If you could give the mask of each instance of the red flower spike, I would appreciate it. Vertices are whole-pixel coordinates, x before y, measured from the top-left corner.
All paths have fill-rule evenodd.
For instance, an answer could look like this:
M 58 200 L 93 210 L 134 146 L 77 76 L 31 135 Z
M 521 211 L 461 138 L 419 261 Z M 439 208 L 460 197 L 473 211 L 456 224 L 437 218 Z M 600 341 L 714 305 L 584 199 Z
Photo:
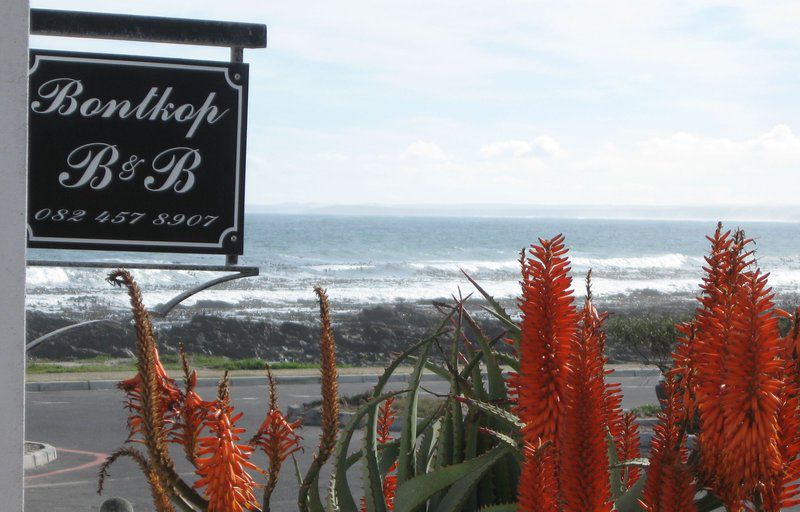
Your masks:
M 651 445 L 650 464 L 647 474 L 647 479 L 640 504 L 646 512 L 697 512 L 694 500 L 696 490 L 691 471 L 686 464 L 686 451 L 681 423 L 684 414 L 680 397 L 675 391 L 675 383 L 671 378 L 664 382 L 667 396 L 664 412 L 659 414 L 659 423 L 655 426 Z
M 212 435 L 199 439 L 200 447 L 196 461 L 196 472 L 200 478 L 195 482 L 194 487 L 201 488 L 209 503 L 207 512 L 240 512 L 258 507 L 253 491 L 255 483 L 251 476 L 246 472 L 245 468 L 260 472 L 259 468 L 248 461 L 253 448 L 247 445 L 237 444 L 244 429 L 234 427 L 240 417 L 241 413 L 231 417 L 227 414 L 230 407 L 219 403 L 217 410 L 204 422 Z
M 625 461 L 635 459 L 641 457 L 640 439 L 636 417 L 633 413 L 627 412 L 622 415 L 622 424 L 619 438 L 614 440 L 617 447 L 619 461 Z M 622 484 L 628 489 L 634 485 L 638 480 L 640 476 L 640 470 L 635 467 L 629 467 L 623 473 Z
M 296 452 L 302 450 L 300 443 L 303 439 L 294 431 L 300 427 L 300 420 L 289 423 L 278 408 L 277 386 L 269 365 L 266 365 L 269 395 L 269 410 L 257 433 L 249 442 L 251 446 L 261 448 L 269 460 L 266 485 L 264 486 L 263 503 L 263 512 L 271 512 L 271 497 L 278 482 L 282 466 L 286 459 Z
M 260 447 L 271 461 L 275 461 L 280 465 L 291 455 L 302 449 L 300 445 L 302 438 L 294 431 L 300 427 L 300 420 L 289 423 L 278 409 L 274 409 L 269 411 L 265 419 L 259 429 L 257 434 L 250 442 L 251 445 Z
M 177 387 L 174 380 L 168 376 L 159 358 L 158 353 L 154 346 L 153 354 L 159 397 L 159 408 L 165 428 L 165 434 L 169 437 L 173 433 L 179 412 L 178 411 L 183 398 L 181 391 Z M 127 394 L 125 406 L 131 413 L 128 418 L 129 436 L 127 440 L 139 442 L 138 438 L 141 433 L 141 425 L 143 420 L 141 414 L 141 394 L 142 376 L 138 372 L 134 377 L 119 382 L 116 386 Z
M 169 434 L 168 441 L 182 445 L 189 461 L 194 463 L 197 451 L 198 439 L 206 418 L 210 411 L 214 410 L 215 406 L 214 402 L 205 402 L 195 391 L 197 379 L 197 373 L 194 369 L 188 379 L 182 403 L 179 410 L 179 414 L 176 419 L 177 423 Z
M 733 323 L 737 313 L 737 302 L 741 296 L 738 291 L 745 285 L 744 269 L 748 266 L 750 253 L 746 251 L 747 242 L 739 231 L 732 238 L 729 232 L 723 232 L 720 224 L 712 240 L 711 254 L 706 259 L 708 266 L 704 268 L 706 275 L 701 286 L 702 295 L 699 299 L 701 305 L 695 316 L 695 333 L 692 365 L 696 379 L 695 396 L 702 428 L 699 435 L 701 454 L 699 467 L 705 483 L 713 487 L 718 494 L 725 491 L 713 481 L 717 478 L 727 440 L 724 433 L 726 417 L 723 408 L 727 391 L 727 374 L 730 367 L 729 343 L 734 329 Z
M 540 440 L 555 441 L 559 420 L 564 408 L 564 391 L 567 369 L 567 362 L 571 348 L 572 338 L 576 330 L 576 316 L 571 289 L 571 278 L 567 275 L 570 269 L 563 236 L 559 235 L 550 240 L 539 240 L 540 245 L 531 247 L 527 258 L 523 260 L 522 297 L 519 304 L 522 313 L 519 374 L 511 377 L 510 384 L 516 396 L 515 412 L 525 424 L 523 435 L 526 440 L 535 446 Z
M 767 484 L 762 492 L 763 502 L 763 511 L 768 512 L 776 512 L 800 504 L 800 487 L 795 483 L 800 477 L 800 401 L 798 397 L 798 390 L 791 374 L 797 371 L 796 364 L 792 361 L 787 363 L 785 368 L 792 368 L 786 372 L 786 385 L 780 393 L 781 406 L 778 412 L 778 422 L 779 428 L 777 444 L 780 454 L 781 461 L 780 478 L 775 478 Z
M 555 460 L 552 453 L 552 444 L 540 444 L 535 447 L 527 442 L 524 447 L 525 462 L 520 477 L 518 488 L 519 512 L 558 512 L 557 493 L 558 487 L 555 474 Z
M 721 497 L 735 507 L 739 499 L 752 499 L 762 484 L 769 485 L 780 480 L 780 455 L 778 449 L 778 413 L 781 404 L 778 395 L 783 387 L 780 340 L 771 292 L 767 285 L 766 276 L 757 271 L 745 273 L 745 285 L 737 289 L 736 310 L 732 325 L 732 331 L 727 345 L 728 355 L 727 373 L 723 382 L 725 389 L 722 404 L 724 420 L 723 432 L 725 448 L 720 457 L 721 466 L 717 468 Z
M 604 381 L 604 358 L 602 352 L 602 342 L 599 332 L 601 321 L 588 298 L 581 316 L 579 328 L 573 339 L 568 365 L 569 369 L 564 390 L 565 407 L 558 433 L 558 452 L 557 475 L 564 512 L 606 512 L 612 510 L 613 504 L 610 491 L 608 455 L 606 437 L 609 416 L 607 387 Z
M 685 421 L 694 422 L 697 409 L 696 398 L 697 376 L 697 370 L 695 366 L 696 336 L 696 325 L 692 322 L 681 324 L 676 324 L 676 328 L 680 334 L 677 340 L 675 352 L 673 354 L 674 366 L 667 374 L 676 381 L 676 392 L 680 395 L 683 402 L 682 409 L 686 415 Z
M 390 429 L 396 418 L 393 408 L 395 397 L 389 397 L 380 404 L 378 412 L 376 433 L 378 444 L 385 444 L 391 442 L 393 438 L 390 433 Z M 397 486 L 397 477 L 395 473 L 397 466 L 396 461 L 389 469 L 384 477 L 382 487 L 385 502 L 387 510 L 393 510 L 395 494 Z M 366 512 L 366 499 L 362 496 L 360 511 Z
M 380 444 L 385 444 L 393 440 L 390 431 L 391 427 L 395 420 L 395 413 L 392 407 L 395 401 L 395 397 L 389 397 L 380 404 L 379 407 L 377 421 L 377 442 Z

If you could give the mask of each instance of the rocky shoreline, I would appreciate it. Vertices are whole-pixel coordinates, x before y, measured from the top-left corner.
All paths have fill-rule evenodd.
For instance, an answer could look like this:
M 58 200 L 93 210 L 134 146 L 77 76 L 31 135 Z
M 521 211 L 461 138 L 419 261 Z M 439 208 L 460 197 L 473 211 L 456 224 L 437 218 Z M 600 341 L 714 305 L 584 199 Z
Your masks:
M 153 321 L 161 350 L 166 354 L 176 352 L 181 342 L 191 354 L 222 356 L 234 359 L 259 358 L 271 361 L 315 362 L 318 358 L 319 325 L 314 317 L 306 321 L 275 321 L 201 312 L 179 321 Z M 434 328 L 438 315 L 432 307 L 424 308 L 404 303 L 367 307 L 357 312 L 339 316 L 334 325 L 340 363 L 355 365 L 384 363 L 391 358 L 391 353 L 398 352 Z M 89 324 L 64 333 L 36 347 L 28 354 L 36 358 L 60 360 L 81 359 L 99 356 L 132 357 L 135 344 L 135 330 L 126 318 L 121 314 L 112 318 L 118 322 Z M 27 316 L 27 337 L 29 342 L 51 331 L 76 323 L 75 319 L 60 315 L 30 311 Z
M 153 319 L 162 353 L 175 353 L 182 341 L 190 354 L 222 356 L 234 359 L 257 358 L 274 361 L 317 362 L 319 325 L 312 308 L 305 307 L 303 314 L 265 318 L 254 315 L 237 315 L 235 309 L 198 302 L 199 306 L 178 309 L 168 320 Z M 386 364 L 396 353 L 428 334 L 442 317 L 430 303 L 397 302 L 388 304 L 366 305 L 337 310 L 334 304 L 334 327 L 340 363 L 357 366 Z M 86 311 L 60 314 L 29 311 L 27 317 L 27 336 L 28 342 L 57 329 L 91 318 L 108 318 L 115 322 L 90 324 L 64 333 L 38 346 L 28 354 L 33 358 L 57 360 L 85 359 L 99 356 L 132 357 L 135 345 L 135 332 L 126 311 L 106 311 L 98 315 L 90 315 Z M 694 304 L 688 296 L 652 296 L 607 298 L 598 301 L 598 306 L 610 310 L 615 320 L 629 317 L 678 318 L 689 313 Z M 486 333 L 493 337 L 504 331 L 499 322 L 480 309 L 480 302 L 473 299 L 471 308 Z M 636 355 L 609 338 L 609 358 L 613 361 L 636 361 Z M 516 311 L 513 303 L 504 304 L 508 311 Z

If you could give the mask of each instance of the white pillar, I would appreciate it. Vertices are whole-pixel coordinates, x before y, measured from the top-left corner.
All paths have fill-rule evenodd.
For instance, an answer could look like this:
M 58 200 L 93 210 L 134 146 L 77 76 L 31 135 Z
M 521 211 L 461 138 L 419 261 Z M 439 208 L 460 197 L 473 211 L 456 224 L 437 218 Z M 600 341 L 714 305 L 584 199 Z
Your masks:
M 29 0 L 0 0 L 0 490 L 1 510 L 11 512 L 23 512 L 23 471 L 22 467 L 24 422 L 24 361 L 25 317 L 24 313 L 25 283 L 25 235 L 27 144 L 27 89 L 29 14 Z

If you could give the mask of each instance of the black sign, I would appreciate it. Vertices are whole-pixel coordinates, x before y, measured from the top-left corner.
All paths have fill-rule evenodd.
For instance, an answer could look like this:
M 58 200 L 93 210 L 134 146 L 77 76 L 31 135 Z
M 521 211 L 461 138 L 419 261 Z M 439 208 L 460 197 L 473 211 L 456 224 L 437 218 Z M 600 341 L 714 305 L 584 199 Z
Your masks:
M 35 51 L 30 56 L 28 211 L 28 243 L 30 247 L 67 248 L 242 254 L 248 68 L 247 64 Z

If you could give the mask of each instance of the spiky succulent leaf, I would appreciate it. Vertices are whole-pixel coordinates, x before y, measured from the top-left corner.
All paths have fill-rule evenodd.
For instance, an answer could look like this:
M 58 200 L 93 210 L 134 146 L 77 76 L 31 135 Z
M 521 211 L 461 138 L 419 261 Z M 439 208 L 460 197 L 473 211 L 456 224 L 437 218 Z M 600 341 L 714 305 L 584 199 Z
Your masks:
M 434 494 L 448 490 L 435 510 L 440 512 L 451 511 L 456 512 L 463 501 L 482 476 L 510 451 L 506 446 L 498 446 L 485 454 L 470 460 L 457 464 L 445 467 L 431 473 L 415 477 L 398 487 L 394 507 L 394 512 L 411 512 L 429 500 Z
M 398 485 L 412 478 L 415 474 L 414 459 L 417 434 L 417 412 L 420 383 L 431 346 L 432 340 L 421 347 L 421 352 L 410 380 L 409 387 L 410 391 L 406 400 L 398 455 L 397 481 Z

